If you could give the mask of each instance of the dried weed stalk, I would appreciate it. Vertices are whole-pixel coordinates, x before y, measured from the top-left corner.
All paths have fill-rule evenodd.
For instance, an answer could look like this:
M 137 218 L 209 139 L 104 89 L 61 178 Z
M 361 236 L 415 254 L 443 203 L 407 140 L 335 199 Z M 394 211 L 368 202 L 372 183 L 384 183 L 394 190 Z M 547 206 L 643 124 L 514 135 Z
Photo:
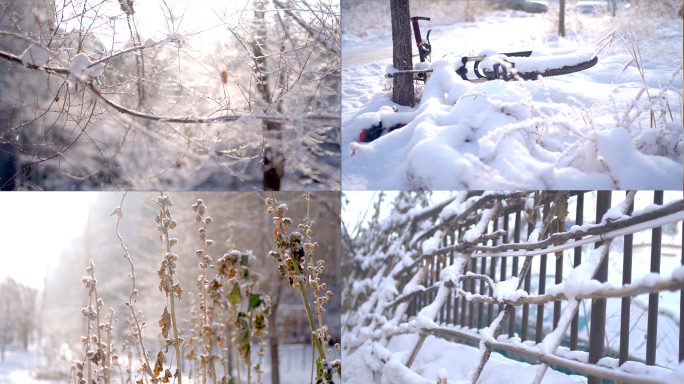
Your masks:
M 290 286 L 299 291 L 304 304 L 312 334 L 312 340 L 319 353 L 319 357 L 316 361 L 316 383 L 332 383 L 333 373 L 336 371 L 341 379 L 341 361 L 335 358 L 340 348 L 339 344 L 335 344 L 335 354 L 331 360 L 329 356 L 332 350 L 328 345 L 332 337 L 328 333 L 328 327 L 323 324 L 322 315 L 325 311 L 324 305 L 334 294 L 326 289 L 326 283 L 321 283 L 319 276 L 324 269 L 324 260 L 314 260 L 313 251 L 319 248 L 318 243 L 312 240 L 313 230 L 309 212 L 310 196 L 306 193 L 304 196 L 307 200 L 307 216 L 304 221 L 298 228 L 306 234 L 306 241 L 302 243 L 304 238 L 300 232 L 292 232 L 288 235 L 285 229 L 292 224 L 292 220 L 285 216 L 288 209 L 287 205 L 283 204 L 278 205 L 275 198 L 266 198 L 267 212 L 273 216 L 275 227 L 273 233 L 275 240 L 274 249 L 268 254 L 279 262 L 278 269 L 281 277 L 287 278 Z M 307 281 L 311 287 L 315 297 L 314 308 L 319 326 L 317 329 L 314 320 L 314 314 L 307 298 L 306 285 Z

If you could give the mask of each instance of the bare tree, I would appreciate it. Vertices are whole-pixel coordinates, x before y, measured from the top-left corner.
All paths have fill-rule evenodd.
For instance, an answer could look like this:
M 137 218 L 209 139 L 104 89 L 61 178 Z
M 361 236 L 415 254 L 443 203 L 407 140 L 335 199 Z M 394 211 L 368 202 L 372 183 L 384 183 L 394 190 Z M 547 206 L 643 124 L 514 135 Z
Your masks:
M 36 289 L 18 283 L 10 277 L 6 277 L 0 284 L 0 360 L 4 361 L 7 347 L 12 343 L 18 343 L 18 346 L 25 350 L 28 349 L 30 338 L 34 328 L 35 323 Z
M 136 18 L 142 5 L 128 0 L 74 1 L 56 4 L 49 0 L 40 0 L 37 8 L 21 0 L 0 0 L 0 56 L 2 60 L 0 107 L 0 161 L 3 165 L 0 180 L 5 189 L 261 189 L 300 189 L 303 184 L 319 189 L 340 189 L 339 116 L 340 73 L 339 4 L 333 0 L 313 2 L 305 0 L 282 2 L 277 0 L 248 2 L 239 10 L 230 9 L 231 1 L 211 8 L 213 25 L 188 25 L 190 0 L 164 0 L 156 11 L 164 17 L 164 29 L 141 28 Z

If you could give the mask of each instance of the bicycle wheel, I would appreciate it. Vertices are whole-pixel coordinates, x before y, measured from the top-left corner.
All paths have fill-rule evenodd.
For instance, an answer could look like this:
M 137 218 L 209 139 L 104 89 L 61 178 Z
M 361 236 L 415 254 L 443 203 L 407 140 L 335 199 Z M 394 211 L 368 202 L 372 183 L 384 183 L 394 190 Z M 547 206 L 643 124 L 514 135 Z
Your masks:
M 568 56 L 551 57 L 552 63 L 545 62 L 544 57 L 530 57 L 507 61 L 511 63 L 517 70 L 520 77 L 525 80 L 536 80 L 540 74 L 544 77 L 558 76 L 577 72 L 588 69 L 597 64 L 598 60 L 597 55 L 590 58 L 584 57 Z M 509 80 L 515 78 L 512 73 L 499 64 L 494 64 L 493 70 L 482 68 L 482 72 L 488 80 L 500 79 Z

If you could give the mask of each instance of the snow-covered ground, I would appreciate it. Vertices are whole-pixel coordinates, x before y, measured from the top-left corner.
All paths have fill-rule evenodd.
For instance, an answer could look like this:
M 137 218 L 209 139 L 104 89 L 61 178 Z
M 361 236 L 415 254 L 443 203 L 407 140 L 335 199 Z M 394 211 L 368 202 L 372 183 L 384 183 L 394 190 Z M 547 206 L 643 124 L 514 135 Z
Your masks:
M 385 366 L 386 374 L 381 377 L 375 374 L 377 383 L 396 383 L 435 384 L 440 370 L 446 370 L 446 374 L 442 371 L 443 377 L 448 378 L 448 384 L 466 380 L 471 369 L 479 359 L 478 349 L 467 345 L 454 343 L 432 336 L 428 336 L 410 371 L 399 360 L 410 351 L 414 335 L 401 335 L 393 337 L 387 349 L 390 353 L 389 361 Z M 491 356 L 491 362 L 485 366 L 481 378 L 480 384 L 506 384 L 529 383 L 534 379 L 538 367 L 506 358 L 495 351 Z M 343 374 L 344 384 L 369 384 L 369 378 L 374 377 L 372 366 L 379 364 L 376 350 L 374 356 L 371 346 L 363 346 L 344 359 L 351 363 Z M 568 375 L 555 371 L 550 370 L 545 376 L 541 384 L 565 384 L 586 383 L 586 377 Z
M 0 362 L 0 384 L 65 384 L 67 381 L 51 380 L 39 380 L 35 378 L 34 368 L 40 365 L 39 359 L 34 351 L 9 351 L 6 355 L 5 361 Z M 280 384 L 297 384 L 308 383 L 311 378 L 311 345 L 295 344 L 291 345 L 280 345 L 279 350 L 279 362 Z M 264 358 L 265 366 L 262 383 L 271 383 L 270 355 L 268 352 Z M 115 382 L 120 382 L 118 376 L 114 375 Z M 183 382 L 192 382 L 185 378 Z
M 0 384 L 63 384 L 59 381 L 47 380 L 36 380 L 30 370 L 38 364 L 38 359 L 36 355 L 33 351 L 6 351 L 5 361 L 0 362 Z
M 599 39 L 596 35 L 575 34 L 567 38 L 558 38 L 549 32 L 547 15 L 535 15 L 514 11 L 500 11 L 482 21 L 434 27 L 430 36 L 434 71 L 424 88 L 419 90 L 414 108 L 395 105 L 383 76 L 391 62 L 391 39 L 388 35 L 364 37 L 351 33 L 342 34 L 343 58 L 342 138 L 343 186 L 344 190 L 413 189 L 578 189 L 680 189 L 683 183 L 682 67 L 682 20 L 670 20 L 660 25 L 655 34 L 638 38 L 644 77 L 633 63 L 625 68 L 632 58 L 622 40 L 614 40 L 609 50 L 600 53 L 597 65 L 583 72 L 522 83 L 497 80 L 478 85 L 466 82 L 454 73 L 463 55 L 475 55 L 486 49 L 502 52 L 533 50 L 533 57 L 563 55 L 579 50 L 597 50 Z M 359 143 L 360 132 L 380 122 L 386 127 L 398 124 L 408 124 L 370 143 Z M 607 22 L 602 17 L 589 15 L 582 19 L 586 24 Z M 651 127 L 650 109 L 655 111 L 656 127 Z M 424 36 L 431 26 L 426 22 L 420 26 Z M 671 89 L 662 91 L 669 82 Z

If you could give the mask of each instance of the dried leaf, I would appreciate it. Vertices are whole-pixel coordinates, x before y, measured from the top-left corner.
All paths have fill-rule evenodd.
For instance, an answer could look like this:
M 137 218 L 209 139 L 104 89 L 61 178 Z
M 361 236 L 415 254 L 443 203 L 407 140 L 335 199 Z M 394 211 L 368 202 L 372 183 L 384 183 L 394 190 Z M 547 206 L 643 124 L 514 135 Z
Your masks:
M 234 287 L 231 291 L 227 296 L 231 304 L 238 304 L 242 299 L 238 283 L 234 283 Z
M 266 329 L 268 324 L 266 319 L 264 315 L 260 313 L 255 316 L 255 325 L 254 323 L 255 331 L 255 335 L 258 337 L 263 337 L 265 336 L 264 332 Z
M 164 338 L 168 338 L 169 329 L 171 328 L 171 317 L 167 309 L 167 307 L 166 306 L 160 320 L 159 321 L 159 325 L 162 329 L 162 333 L 164 337 Z
M 241 356 L 246 360 L 250 358 L 251 344 L 251 330 L 250 321 L 246 314 L 242 312 L 238 313 L 238 318 L 236 324 L 234 343 Z
M 226 84 L 228 80 L 228 75 L 226 71 L 221 71 L 221 79 L 223 84 Z
M 173 292 L 177 294 L 178 295 L 178 299 L 181 300 L 182 298 L 182 289 L 180 285 L 180 283 L 179 283 L 174 286 L 173 287 Z

